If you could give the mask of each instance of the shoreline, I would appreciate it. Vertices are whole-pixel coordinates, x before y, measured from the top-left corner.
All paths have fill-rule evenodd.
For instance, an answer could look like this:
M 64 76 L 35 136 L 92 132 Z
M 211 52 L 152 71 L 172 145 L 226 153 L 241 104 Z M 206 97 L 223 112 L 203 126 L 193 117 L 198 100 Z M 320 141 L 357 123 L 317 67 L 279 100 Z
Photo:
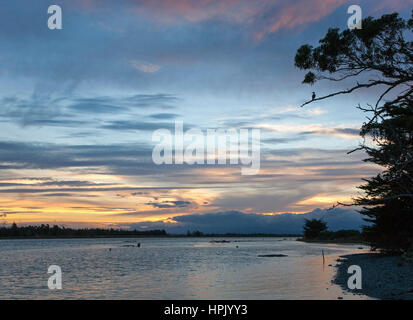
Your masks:
M 342 255 L 336 266 L 337 270 L 332 282 L 333 283 L 340 286 L 344 291 L 355 294 L 361 294 L 375 299 L 390 300 L 413 300 L 413 263 L 405 262 L 399 266 L 400 256 L 386 256 L 375 253 L 362 253 L 356 254 Z M 347 281 L 350 276 L 347 272 L 349 266 L 356 265 L 361 266 L 362 272 L 362 289 L 358 290 L 350 290 L 347 286 Z
M 56 239 L 101 239 L 108 238 L 112 239 L 116 238 L 120 239 L 125 238 L 181 238 L 297 238 L 297 235 L 293 235 L 261 234 L 253 235 L 249 234 L 219 235 L 220 234 L 214 235 L 216 234 L 197 236 L 191 236 L 183 235 L 175 234 L 177 235 L 170 234 L 172 235 L 117 235 L 109 236 L 111 235 L 93 236 L 27 236 L 5 237 L 0 237 L 0 241 L 3 240 L 22 240 L 26 239 L 29 240 Z
M 311 240 L 302 238 L 298 238 L 297 241 L 299 241 L 307 243 L 313 243 L 332 244 L 351 244 L 368 245 L 367 243 L 362 241 L 363 240 L 349 240 L 345 239 L 327 240 L 323 240 L 319 239 Z

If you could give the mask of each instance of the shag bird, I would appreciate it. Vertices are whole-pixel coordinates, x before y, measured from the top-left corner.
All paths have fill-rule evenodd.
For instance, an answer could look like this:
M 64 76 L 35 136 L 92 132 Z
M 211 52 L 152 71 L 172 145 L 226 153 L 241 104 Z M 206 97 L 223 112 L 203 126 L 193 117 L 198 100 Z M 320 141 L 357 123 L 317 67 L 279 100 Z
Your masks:
M 315 92 L 312 92 L 312 99 L 313 101 L 316 97 L 316 96 Z

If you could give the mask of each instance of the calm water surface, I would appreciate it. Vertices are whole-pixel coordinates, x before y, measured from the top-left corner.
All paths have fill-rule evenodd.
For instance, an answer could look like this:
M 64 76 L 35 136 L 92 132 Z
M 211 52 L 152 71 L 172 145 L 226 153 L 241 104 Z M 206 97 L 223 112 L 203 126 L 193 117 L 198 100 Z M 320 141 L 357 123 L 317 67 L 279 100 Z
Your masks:
M 337 286 L 330 283 L 336 269 L 328 264 L 335 265 L 339 255 L 361 252 L 358 245 L 311 244 L 299 242 L 289 238 L 231 238 L 229 243 L 211 243 L 212 238 L 175 238 L 115 239 L 58 239 L 36 240 L 0 240 L 0 299 L 337 299 L 338 295 L 346 299 L 366 299 L 367 297 L 345 293 Z M 63 275 L 63 290 L 51 290 L 46 286 L 49 275 L 46 270 L 51 264 L 60 265 Z M 263 254 L 284 254 L 288 257 L 257 257 Z M 126 246 L 141 242 L 141 248 Z M 324 266 L 320 250 L 324 251 L 326 262 Z

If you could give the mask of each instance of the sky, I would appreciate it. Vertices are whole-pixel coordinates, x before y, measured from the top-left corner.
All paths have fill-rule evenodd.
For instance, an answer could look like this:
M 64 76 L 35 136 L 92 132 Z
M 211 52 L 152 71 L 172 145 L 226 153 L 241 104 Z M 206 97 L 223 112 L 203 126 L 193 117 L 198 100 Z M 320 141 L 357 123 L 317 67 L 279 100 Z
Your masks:
M 360 91 L 350 96 L 341 96 L 299 108 L 315 91 L 319 97 L 347 84 L 321 82 L 312 87 L 301 83 L 305 72 L 294 67 L 295 51 L 305 43 L 316 45 L 330 27 L 347 28 L 348 6 L 359 4 L 364 16 L 378 16 L 396 11 L 405 17 L 409 16 L 413 0 L 295 0 L 291 1 L 269 0 L 119 0 L 2 1 L 0 15 L 0 223 L 53 224 L 72 226 L 127 227 L 145 226 L 145 222 L 170 225 L 198 215 L 237 212 L 247 214 L 274 215 L 287 212 L 297 214 L 330 207 L 337 201 L 348 201 L 357 194 L 361 179 L 376 174 L 379 168 L 360 161 L 366 156 L 360 153 L 346 154 L 361 142 L 358 131 L 365 115 L 354 106 L 374 101 L 376 91 Z M 183 121 L 185 129 L 230 128 L 256 128 L 261 130 L 261 164 L 257 175 L 242 175 L 238 165 L 156 165 L 152 160 L 152 133 L 159 128 L 173 130 L 175 121 Z M 47 8 L 54 3 L 62 7 L 62 30 L 49 30 Z

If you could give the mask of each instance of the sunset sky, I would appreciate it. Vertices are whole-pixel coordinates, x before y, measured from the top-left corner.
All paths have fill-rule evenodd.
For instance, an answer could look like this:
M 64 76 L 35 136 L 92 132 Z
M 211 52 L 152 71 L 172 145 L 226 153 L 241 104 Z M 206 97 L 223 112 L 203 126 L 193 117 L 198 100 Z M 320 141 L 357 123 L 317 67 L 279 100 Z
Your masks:
M 361 142 L 357 132 L 365 116 L 354 106 L 374 101 L 375 90 L 363 91 L 300 107 L 315 91 L 319 97 L 347 84 L 321 82 L 312 87 L 301 83 L 304 73 L 294 67 L 294 53 L 304 43 L 316 45 L 330 27 L 347 28 L 348 5 L 359 4 L 365 17 L 398 11 L 403 17 L 409 16 L 413 0 L 372 0 L 358 1 L 336 0 L 172 0 L 110 1 L 106 0 L 2 1 L 0 13 L 0 223 L 45 223 L 75 226 L 126 226 L 146 221 L 163 221 L 173 223 L 175 216 L 234 211 L 265 214 L 302 213 L 319 208 L 328 208 L 337 201 L 348 201 L 356 192 L 361 178 L 374 175 L 378 169 L 361 161 L 365 155 L 358 153 L 346 154 Z M 152 160 L 152 133 L 159 128 L 172 129 L 176 120 L 182 120 L 186 128 L 261 128 L 261 169 L 258 175 L 242 176 L 239 166 L 155 165 Z M 61 5 L 63 12 L 63 30 L 47 29 L 47 7 L 53 4 Z

